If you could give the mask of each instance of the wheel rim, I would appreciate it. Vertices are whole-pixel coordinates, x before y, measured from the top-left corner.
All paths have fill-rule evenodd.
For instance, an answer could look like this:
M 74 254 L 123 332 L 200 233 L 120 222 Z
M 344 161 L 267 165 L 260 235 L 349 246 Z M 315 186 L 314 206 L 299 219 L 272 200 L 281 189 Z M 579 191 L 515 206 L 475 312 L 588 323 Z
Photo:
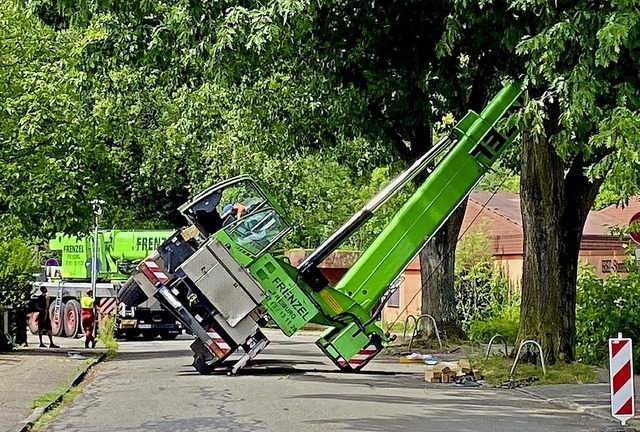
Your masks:
M 55 314 L 55 306 L 51 305 L 50 309 L 50 313 L 51 328 L 52 334 L 56 336 L 60 336 L 64 329 L 63 324 L 60 319 L 60 318 L 64 316 L 64 311 L 62 308 L 65 304 L 61 305 L 61 314 Z
M 53 314 L 51 318 L 52 328 L 53 330 L 54 328 L 56 332 L 60 330 L 61 323 L 58 315 L 57 314 Z
M 29 317 L 28 325 L 30 329 L 30 330 L 33 334 L 37 334 L 38 332 L 38 313 L 34 312 L 32 312 Z
M 71 309 L 70 308 L 67 312 L 66 318 L 67 326 L 67 331 L 72 333 L 76 333 L 77 327 L 77 319 L 75 311 Z

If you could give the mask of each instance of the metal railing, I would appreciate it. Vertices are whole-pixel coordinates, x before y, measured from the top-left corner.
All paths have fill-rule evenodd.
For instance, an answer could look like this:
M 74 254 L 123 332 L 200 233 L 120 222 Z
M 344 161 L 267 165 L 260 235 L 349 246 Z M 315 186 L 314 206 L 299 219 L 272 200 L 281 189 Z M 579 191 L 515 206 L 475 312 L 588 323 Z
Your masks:
M 409 319 L 413 319 L 414 325 L 410 341 L 408 346 L 408 350 L 410 350 L 413 343 L 414 338 L 418 333 L 420 325 L 426 318 L 430 318 L 434 328 L 434 331 L 441 349 L 443 348 L 442 342 L 437 325 L 436 321 L 434 317 L 428 314 L 423 314 L 417 318 L 413 315 L 408 315 L 406 319 L 405 319 L 403 335 L 403 340 L 406 340 L 406 335 L 408 323 Z
M 540 354 L 541 364 L 543 370 L 543 374 L 546 375 L 546 369 L 544 359 L 544 354 L 541 345 L 536 341 L 531 339 L 522 341 L 519 347 L 512 367 L 510 373 L 511 377 L 514 374 L 518 360 L 519 360 L 520 354 L 523 347 L 530 344 L 535 345 L 538 349 Z
M 509 355 L 508 354 L 508 345 L 505 337 L 500 334 L 496 334 L 489 341 L 485 357 L 485 360 L 489 358 L 491 348 L 493 343 L 495 339 L 501 338 L 504 344 L 505 352 L 505 356 Z

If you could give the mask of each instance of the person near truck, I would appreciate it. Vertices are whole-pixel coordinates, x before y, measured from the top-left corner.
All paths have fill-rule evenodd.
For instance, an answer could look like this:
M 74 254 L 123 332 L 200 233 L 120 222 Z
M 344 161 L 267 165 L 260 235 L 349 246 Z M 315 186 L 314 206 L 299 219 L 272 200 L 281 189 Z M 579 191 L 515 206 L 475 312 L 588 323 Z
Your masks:
M 226 204 L 223 208 L 223 213 L 221 217 L 223 222 L 222 223 L 223 227 L 246 215 L 247 213 L 247 208 L 242 204 L 237 202 L 234 204 L 230 203 Z
M 38 325 L 39 347 L 43 348 L 47 346 L 42 341 L 42 333 L 47 333 L 49 340 L 49 348 L 59 348 L 59 346 L 55 345 L 52 338 L 52 326 L 50 314 L 50 302 L 47 294 L 48 290 L 45 286 L 40 286 L 40 294 L 36 300 L 36 308 L 38 312 Z
M 81 320 L 83 329 L 85 336 L 85 348 L 88 348 L 90 343 L 93 349 L 96 344 L 94 333 L 95 316 L 94 311 L 94 300 L 92 290 L 88 290 L 81 298 L 82 318 Z

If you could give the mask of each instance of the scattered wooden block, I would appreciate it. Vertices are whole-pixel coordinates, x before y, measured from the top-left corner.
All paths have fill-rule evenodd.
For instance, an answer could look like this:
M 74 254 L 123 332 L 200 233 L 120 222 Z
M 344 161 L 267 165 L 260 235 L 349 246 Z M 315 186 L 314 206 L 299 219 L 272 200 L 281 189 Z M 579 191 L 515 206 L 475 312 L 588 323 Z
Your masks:
M 461 371 L 466 374 L 470 373 L 472 370 L 470 363 L 471 362 L 467 359 L 460 359 L 458 362 Z

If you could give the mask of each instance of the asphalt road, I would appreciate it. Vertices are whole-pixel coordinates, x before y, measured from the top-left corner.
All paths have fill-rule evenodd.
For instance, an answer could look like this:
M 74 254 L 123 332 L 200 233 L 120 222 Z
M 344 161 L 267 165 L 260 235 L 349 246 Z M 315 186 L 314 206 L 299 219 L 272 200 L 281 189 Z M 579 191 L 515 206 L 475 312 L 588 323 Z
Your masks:
M 357 375 L 338 373 L 313 344 L 314 337 L 305 336 L 292 339 L 270 334 L 271 344 L 258 358 L 257 365 L 238 376 L 229 377 L 225 375 L 200 376 L 190 365 L 189 340 L 138 342 L 121 342 L 121 352 L 114 359 L 99 366 L 91 381 L 73 403 L 63 410 L 47 430 L 58 432 L 84 431 L 275 431 L 280 432 L 343 431 L 599 431 L 609 424 L 599 419 L 550 405 L 514 390 L 466 388 L 443 384 L 425 384 L 420 378 L 420 365 L 404 365 L 388 359 L 371 362 L 364 372 Z

